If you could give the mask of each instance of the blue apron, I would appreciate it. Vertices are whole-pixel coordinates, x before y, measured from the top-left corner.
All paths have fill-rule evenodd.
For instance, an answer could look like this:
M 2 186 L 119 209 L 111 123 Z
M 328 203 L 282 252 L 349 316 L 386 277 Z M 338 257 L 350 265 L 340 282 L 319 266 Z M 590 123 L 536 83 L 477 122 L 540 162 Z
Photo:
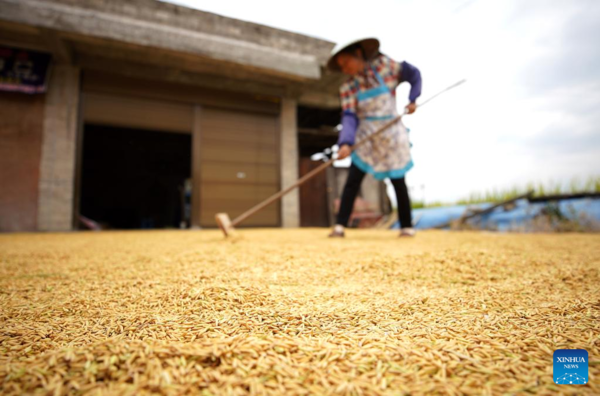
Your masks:
M 398 121 L 377 137 L 357 148 L 351 155 L 352 161 L 363 172 L 372 174 L 378 181 L 387 178 L 395 179 L 402 178 L 412 168 L 413 164 L 410 152 L 410 145 L 407 128 L 403 125 L 402 121 Z M 359 123 L 356 135 L 356 143 L 369 136 L 388 121 L 398 115 L 395 98 L 380 75 L 373 69 L 380 86 L 362 92 L 358 89 L 357 99 L 358 103 L 357 112 Z

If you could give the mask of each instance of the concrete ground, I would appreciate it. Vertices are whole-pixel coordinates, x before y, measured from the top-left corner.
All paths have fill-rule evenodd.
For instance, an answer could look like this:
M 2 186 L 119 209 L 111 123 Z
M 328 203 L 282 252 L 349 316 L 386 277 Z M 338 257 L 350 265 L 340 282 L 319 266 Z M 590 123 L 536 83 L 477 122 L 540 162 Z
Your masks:
M 433 231 L 420 233 L 415 239 L 398 239 L 393 231 L 349 231 L 346 240 L 328 240 L 324 229 L 266 230 L 240 230 L 238 238 L 225 240 L 218 231 L 167 231 L 0 235 L 0 393 L 9 394 L 41 392 L 70 393 L 101 392 L 127 394 L 154 392 L 165 394 L 407 394 L 600 393 L 600 235 L 566 234 L 531 235 Z M 553 352 L 557 349 L 586 349 L 589 354 L 589 382 L 585 385 L 555 385 L 553 381 Z

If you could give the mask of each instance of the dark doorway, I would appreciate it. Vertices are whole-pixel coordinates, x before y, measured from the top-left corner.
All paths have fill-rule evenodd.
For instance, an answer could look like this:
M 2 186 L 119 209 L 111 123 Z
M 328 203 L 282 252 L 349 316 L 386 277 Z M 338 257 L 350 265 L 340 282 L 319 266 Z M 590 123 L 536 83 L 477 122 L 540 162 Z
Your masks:
M 164 228 L 179 228 L 184 216 L 185 199 L 182 195 L 186 179 L 191 178 L 191 135 L 96 125 L 85 125 L 81 175 L 80 214 L 101 224 L 104 228 L 119 229 Z
M 299 191 L 300 199 L 300 223 L 301 227 L 330 227 L 330 211 L 334 209 L 330 207 L 328 192 L 328 183 L 327 172 L 334 169 L 330 169 L 317 175 L 301 186 Z M 299 167 L 300 175 L 302 176 L 308 173 L 322 164 L 322 162 L 311 161 L 310 157 L 301 157 Z
M 300 159 L 299 168 L 299 177 L 303 176 L 323 163 L 310 160 L 313 154 L 320 153 L 337 143 L 338 131 L 336 126 L 340 121 L 341 109 L 326 109 L 298 106 L 298 138 Z M 335 197 L 335 171 L 331 168 L 318 175 L 300 187 L 300 223 L 302 227 L 327 227 L 331 225 L 335 209 L 332 204 Z

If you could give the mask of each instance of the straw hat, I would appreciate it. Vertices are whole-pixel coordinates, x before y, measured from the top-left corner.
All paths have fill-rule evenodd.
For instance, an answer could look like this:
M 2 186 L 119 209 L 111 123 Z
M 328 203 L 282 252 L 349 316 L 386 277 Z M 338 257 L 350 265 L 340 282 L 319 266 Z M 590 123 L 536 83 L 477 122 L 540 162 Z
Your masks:
M 375 38 L 364 38 L 340 45 L 341 44 L 336 45 L 332 51 L 327 63 L 327 69 L 334 71 L 340 71 L 339 65 L 337 63 L 336 59 L 337 55 L 345 49 L 356 44 L 360 44 L 364 52 L 366 60 L 370 60 L 379 54 L 379 50 L 380 44 L 379 40 Z

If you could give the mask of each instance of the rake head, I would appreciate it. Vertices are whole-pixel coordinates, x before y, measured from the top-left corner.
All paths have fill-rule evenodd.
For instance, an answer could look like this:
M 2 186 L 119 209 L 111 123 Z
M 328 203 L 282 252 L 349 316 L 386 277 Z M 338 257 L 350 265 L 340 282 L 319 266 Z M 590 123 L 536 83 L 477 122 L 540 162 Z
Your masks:
M 225 235 L 225 237 L 229 236 L 233 236 L 235 230 L 230 219 L 229 215 L 226 213 L 219 213 L 215 215 L 215 219 L 219 227 L 223 232 Z

